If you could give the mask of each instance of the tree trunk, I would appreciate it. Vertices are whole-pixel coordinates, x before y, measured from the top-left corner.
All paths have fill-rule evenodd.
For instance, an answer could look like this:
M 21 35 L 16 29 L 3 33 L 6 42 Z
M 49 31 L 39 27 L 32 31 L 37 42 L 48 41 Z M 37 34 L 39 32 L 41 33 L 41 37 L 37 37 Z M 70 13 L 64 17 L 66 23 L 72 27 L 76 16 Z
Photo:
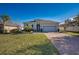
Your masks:
M 4 21 L 3 24 L 3 33 L 5 33 L 5 27 L 4 29 L 5 23 Z

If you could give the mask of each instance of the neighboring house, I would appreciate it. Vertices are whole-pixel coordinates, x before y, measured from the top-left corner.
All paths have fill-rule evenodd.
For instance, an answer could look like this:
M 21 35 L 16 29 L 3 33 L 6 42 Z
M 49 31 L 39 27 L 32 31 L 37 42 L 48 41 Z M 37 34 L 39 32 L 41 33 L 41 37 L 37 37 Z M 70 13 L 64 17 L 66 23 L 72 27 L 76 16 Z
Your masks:
M 65 31 L 65 25 L 64 24 L 60 24 L 59 27 L 59 31 Z
M 70 31 L 75 32 L 79 32 L 79 25 L 77 25 L 76 26 L 75 21 L 72 21 L 66 24 L 61 24 L 59 27 L 61 31 Z
M 40 19 L 36 19 L 33 21 L 26 22 L 25 21 L 24 26 L 29 26 L 29 25 L 33 27 L 31 28 L 35 31 L 40 32 L 57 32 L 59 27 L 59 23 L 54 21 L 46 20 Z
M 12 30 L 15 29 L 19 29 L 20 26 L 10 21 L 7 21 L 4 26 L 4 31 L 5 29 L 8 33 Z M 0 20 L 0 31 L 3 31 L 3 24 Z

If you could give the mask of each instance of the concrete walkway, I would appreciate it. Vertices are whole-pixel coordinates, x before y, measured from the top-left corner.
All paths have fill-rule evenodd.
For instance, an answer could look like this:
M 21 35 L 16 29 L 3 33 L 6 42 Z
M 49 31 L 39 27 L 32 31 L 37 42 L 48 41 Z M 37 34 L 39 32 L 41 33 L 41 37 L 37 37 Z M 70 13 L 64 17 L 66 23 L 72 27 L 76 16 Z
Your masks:
M 50 41 L 51 39 L 52 45 L 53 43 L 58 50 L 61 55 L 78 55 L 79 53 L 79 37 L 71 36 L 66 34 L 60 33 L 54 33 L 50 32 L 52 33 L 44 33 L 48 38 Z

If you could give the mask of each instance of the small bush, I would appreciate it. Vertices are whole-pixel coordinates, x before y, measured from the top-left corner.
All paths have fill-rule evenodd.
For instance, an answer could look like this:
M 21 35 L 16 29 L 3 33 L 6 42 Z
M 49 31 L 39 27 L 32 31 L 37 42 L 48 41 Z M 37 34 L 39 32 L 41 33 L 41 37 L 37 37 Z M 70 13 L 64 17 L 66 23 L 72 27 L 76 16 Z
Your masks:
M 23 32 L 18 29 L 14 29 L 9 32 L 14 33 L 21 33 Z
M 3 34 L 9 34 L 11 32 L 5 29 L 3 32 Z
M 24 31 L 29 32 L 33 31 L 31 26 L 25 26 Z
M 3 33 L 3 30 L 0 30 L 0 33 Z

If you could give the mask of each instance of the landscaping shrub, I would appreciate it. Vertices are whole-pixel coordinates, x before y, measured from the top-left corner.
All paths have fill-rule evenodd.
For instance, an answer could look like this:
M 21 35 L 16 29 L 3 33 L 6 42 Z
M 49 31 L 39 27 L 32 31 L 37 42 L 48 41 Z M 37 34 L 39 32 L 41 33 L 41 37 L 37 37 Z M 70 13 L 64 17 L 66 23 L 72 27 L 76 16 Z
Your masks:
M 32 28 L 32 26 L 25 26 L 24 31 L 29 32 L 33 31 Z
M 0 30 L 0 33 L 3 33 L 3 30 Z
M 3 34 L 9 34 L 10 32 L 9 31 L 5 29 L 6 30 L 0 30 L 0 33 Z
M 9 32 L 6 30 L 4 30 L 4 34 L 8 34 Z
M 14 29 L 9 32 L 14 33 L 21 33 L 23 32 L 18 29 Z

